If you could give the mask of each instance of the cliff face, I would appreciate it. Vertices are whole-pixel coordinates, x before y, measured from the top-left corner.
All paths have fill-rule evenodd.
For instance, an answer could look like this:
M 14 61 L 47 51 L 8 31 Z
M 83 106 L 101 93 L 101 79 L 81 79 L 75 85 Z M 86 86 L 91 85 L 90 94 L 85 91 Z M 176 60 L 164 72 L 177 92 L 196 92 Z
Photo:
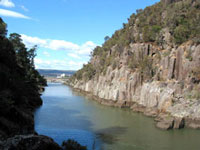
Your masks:
M 131 44 L 129 49 L 124 49 L 122 54 L 119 59 L 121 62 L 119 67 L 114 69 L 110 65 L 108 68 L 105 75 L 102 74 L 93 78 L 89 81 L 77 80 L 72 84 L 73 87 L 90 93 L 102 99 L 101 103 L 109 105 L 113 105 L 123 107 L 129 107 L 135 111 L 140 111 L 150 115 L 156 116 L 160 114 L 166 113 L 176 118 L 186 119 L 186 124 L 191 127 L 200 127 L 198 122 L 200 114 L 199 88 L 200 88 L 199 82 L 200 82 L 198 67 L 200 64 L 200 45 L 194 45 L 189 42 L 174 48 L 170 47 L 162 50 L 158 47 L 147 43 L 139 43 Z M 153 78 L 145 80 L 141 73 L 137 69 L 133 71 L 127 65 L 126 66 L 130 51 L 135 54 L 142 53 L 141 57 L 145 58 L 145 56 L 151 57 L 153 59 L 152 66 L 155 75 Z M 99 61 L 94 57 L 91 61 L 92 65 Z M 195 120 L 195 122 L 187 121 L 189 119 Z M 188 52 L 190 56 L 188 59 Z
M 118 30 L 112 37 L 112 38 L 105 42 L 102 48 L 96 48 L 88 65 L 86 65 L 72 77 L 70 85 L 77 89 L 78 89 L 88 92 L 97 97 L 100 103 L 108 105 L 112 105 L 122 107 L 130 107 L 133 111 L 142 112 L 147 115 L 156 117 L 157 125 L 158 127 L 167 129 L 172 128 L 181 128 L 185 126 L 196 128 L 200 128 L 200 100 L 200 71 L 199 67 L 200 63 L 200 45 L 195 40 L 187 38 L 180 43 L 173 42 L 173 40 L 178 40 L 169 27 L 162 25 L 157 34 L 155 39 L 162 36 L 162 40 L 151 41 L 154 34 L 148 35 L 145 34 L 151 29 L 146 30 L 146 32 L 140 33 L 140 24 L 136 24 L 144 12 L 145 14 L 146 8 L 143 12 L 139 12 L 135 19 L 135 24 L 128 23 L 121 31 L 126 33 L 119 36 L 130 34 L 131 28 L 134 32 L 132 35 L 133 38 L 139 36 L 141 38 L 139 43 L 136 39 L 123 45 L 120 43 L 116 43 L 108 45 L 110 41 L 113 42 L 113 39 L 116 39 L 116 35 L 119 35 Z M 165 8 L 161 14 L 163 20 L 165 20 L 168 6 L 161 6 Z M 184 5 L 186 1 L 182 2 L 174 1 L 175 6 L 181 3 Z M 164 3 L 161 2 L 152 7 L 152 9 Z M 191 1 L 187 1 L 187 3 L 195 3 Z M 125 39 L 122 43 L 126 43 Z

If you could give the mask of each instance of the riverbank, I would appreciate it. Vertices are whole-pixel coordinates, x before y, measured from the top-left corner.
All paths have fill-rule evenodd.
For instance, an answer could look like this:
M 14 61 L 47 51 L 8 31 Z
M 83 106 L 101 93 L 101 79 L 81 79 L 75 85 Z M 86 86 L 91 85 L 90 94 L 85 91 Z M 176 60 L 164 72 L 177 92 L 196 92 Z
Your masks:
M 74 90 L 70 87 L 59 83 L 50 83 L 42 96 L 44 104 L 35 113 L 35 129 L 40 134 L 46 135 L 54 139 L 59 145 L 65 139 L 72 138 L 81 144 L 87 146 L 88 150 L 93 150 L 93 145 L 96 150 L 124 150 L 164 150 L 168 149 L 173 150 L 186 150 L 190 149 L 195 150 L 199 150 L 199 145 L 200 131 L 187 128 L 183 130 L 173 130 L 167 131 L 158 129 L 155 127 L 155 123 L 152 118 L 144 116 L 142 113 L 135 113 L 128 109 L 120 109 L 116 107 L 108 107 L 101 104 L 92 98 L 79 92 Z
M 157 127 L 165 129 L 179 129 L 185 127 L 200 129 L 200 123 L 200 62 L 200 46 L 199 37 L 195 34 L 192 38 L 189 36 L 182 36 L 192 33 L 192 29 L 198 31 L 197 25 L 191 28 L 188 26 L 183 27 L 183 23 L 177 23 L 178 18 L 182 18 L 182 15 L 189 16 L 193 12 L 199 13 L 199 1 L 183 0 L 163 0 L 153 5 L 148 7 L 143 10 L 138 11 L 136 14 L 132 14 L 128 20 L 127 24 L 123 24 L 123 28 L 117 31 L 107 40 L 100 46 L 96 47 L 91 54 L 90 61 L 86 64 L 71 77 L 71 83 L 72 87 L 86 91 L 102 99 L 101 103 L 105 103 L 109 105 L 113 105 L 128 106 L 134 111 L 142 112 L 146 115 L 156 117 Z M 185 21 L 200 23 L 193 14 L 191 17 L 184 17 Z M 183 30 L 184 35 L 180 35 Z M 188 33 L 184 33 L 187 29 Z M 158 20 L 154 20 L 156 17 Z
M 69 80 L 69 78 L 61 78 L 53 77 L 45 76 L 45 80 L 46 78 L 47 82 L 52 83 L 62 83 L 63 84 Z
M 127 108 L 133 111 L 134 112 L 142 113 L 146 116 L 151 117 L 153 117 L 156 123 L 155 126 L 158 128 L 166 130 L 173 129 L 180 129 L 186 127 L 195 129 L 199 129 L 200 127 L 200 120 L 197 118 L 187 117 L 183 117 L 177 116 L 168 111 L 160 111 L 158 108 L 154 107 L 146 107 L 143 105 L 141 105 L 134 101 L 127 101 L 125 100 L 121 101 L 117 101 L 106 99 L 100 98 L 99 96 L 95 95 L 91 92 L 84 90 L 80 88 L 75 87 L 71 84 L 68 82 L 69 83 L 65 83 L 76 91 L 80 92 L 85 95 L 98 102 L 103 105 L 121 108 Z M 187 100 L 186 103 L 188 106 Z M 184 103 L 183 106 L 185 106 Z

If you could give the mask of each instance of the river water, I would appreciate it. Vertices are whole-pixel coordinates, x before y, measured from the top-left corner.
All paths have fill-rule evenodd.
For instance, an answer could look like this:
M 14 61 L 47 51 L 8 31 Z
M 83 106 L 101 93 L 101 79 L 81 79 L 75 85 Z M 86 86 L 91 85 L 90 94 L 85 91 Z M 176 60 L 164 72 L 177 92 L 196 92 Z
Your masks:
M 104 106 L 76 92 L 73 92 L 70 87 L 57 83 L 49 83 L 48 86 L 42 96 L 43 101 L 43 105 L 35 111 L 35 129 L 38 133 L 52 137 L 57 143 L 61 144 L 63 140 L 74 139 L 83 145 L 87 146 L 88 150 L 200 150 L 200 130 L 187 129 L 164 131 L 156 128 L 155 123 L 152 118 L 146 117 L 144 115 L 132 112 L 129 110 L 122 109 Z

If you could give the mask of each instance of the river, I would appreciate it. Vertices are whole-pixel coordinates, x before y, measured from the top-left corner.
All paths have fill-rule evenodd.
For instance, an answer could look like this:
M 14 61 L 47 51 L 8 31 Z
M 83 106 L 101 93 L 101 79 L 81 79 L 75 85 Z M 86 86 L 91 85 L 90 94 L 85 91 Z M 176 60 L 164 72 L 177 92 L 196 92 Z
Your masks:
M 48 86 L 42 96 L 43 101 L 43 105 L 35 111 L 35 129 L 38 133 L 52 137 L 57 143 L 61 144 L 63 140 L 74 139 L 83 145 L 87 146 L 88 150 L 162 150 L 200 150 L 200 130 L 187 129 L 164 131 L 156 128 L 153 119 L 138 113 L 135 113 L 129 110 L 110 107 L 101 105 L 94 101 L 74 91 L 68 86 L 57 83 L 49 83 Z

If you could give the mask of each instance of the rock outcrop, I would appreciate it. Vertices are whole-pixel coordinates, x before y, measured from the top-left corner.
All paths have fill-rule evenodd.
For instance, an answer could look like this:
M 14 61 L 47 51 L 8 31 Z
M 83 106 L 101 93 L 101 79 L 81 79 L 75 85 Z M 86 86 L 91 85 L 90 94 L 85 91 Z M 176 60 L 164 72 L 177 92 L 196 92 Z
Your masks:
M 112 69 L 111 65 L 108 68 L 105 75 L 101 74 L 88 81 L 80 80 L 76 80 L 75 82 L 71 83 L 72 87 L 85 91 L 102 99 L 101 104 L 112 105 L 122 107 L 128 107 L 137 112 L 142 112 L 149 116 L 158 116 L 161 114 L 168 114 L 166 115 L 161 115 L 160 119 L 158 119 L 157 127 L 166 129 L 177 128 L 182 128 L 186 126 L 195 128 L 199 128 L 198 120 L 200 119 L 200 102 L 198 98 L 199 78 L 193 74 L 200 64 L 200 45 L 194 45 L 188 41 L 176 48 L 168 47 L 165 49 L 161 49 L 154 45 L 147 43 L 135 43 L 130 45 L 129 49 L 125 48 L 119 59 L 122 62 L 119 67 Z M 136 55 L 142 52 L 142 57 L 148 56 L 152 57 L 153 61 L 152 67 L 156 69 L 154 78 L 144 80 L 138 70 L 132 71 L 127 65 L 130 51 Z M 96 58 L 92 58 L 91 62 L 95 64 L 99 60 Z M 190 97 L 191 91 L 198 95 L 194 95 Z M 188 58 L 188 53 L 190 53 L 190 58 Z
M 61 147 L 53 141 L 54 140 L 46 136 L 37 135 L 33 134 L 29 135 L 17 135 L 11 138 L 9 138 L 5 141 L 0 141 L 0 149 L 3 150 L 61 150 Z
M 136 112 L 141 112 L 146 115 L 156 117 L 157 127 L 165 129 L 182 128 L 185 126 L 195 128 L 199 128 L 200 112 L 200 63 L 200 59 L 199 14 L 200 1 L 195 0 L 163 0 L 152 6 L 148 7 L 143 10 L 137 10 L 137 14 L 132 14 L 127 24 L 123 24 L 123 28 L 115 32 L 110 39 L 106 40 L 102 47 L 98 46 L 93 50 L 91 61 L 74 75 L 69 83 L 72 87 L 92 94 L 101 104 L 110 105 L 121 107 L 128 107 Z

